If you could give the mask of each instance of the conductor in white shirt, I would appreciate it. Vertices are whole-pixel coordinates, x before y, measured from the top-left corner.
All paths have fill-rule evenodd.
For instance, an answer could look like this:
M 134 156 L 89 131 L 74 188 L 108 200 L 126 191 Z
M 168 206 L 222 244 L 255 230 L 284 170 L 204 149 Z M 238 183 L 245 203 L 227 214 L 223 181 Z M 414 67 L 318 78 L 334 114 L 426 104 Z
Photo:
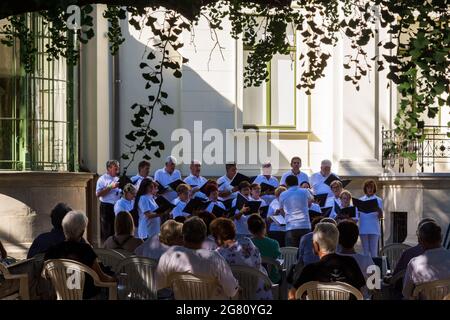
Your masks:
M 291 159 L 291 170 L 283 174 L 280 183 L 282 185 L 286 185 L 286 178 L 289 176 L 296 176 L 298 180 L 299 185 L 304 182 L 309 182 L 309 178 L 307 174 L 303 172 L 299 171 L 302 165 L 302 161 L 300 157 L 296 156 Z
M 280 207 L 284 213 L 286 225 L 285 245 L 289 247 L 298 247 L 301 237 L 310 232 L 311 226 L 310 222 L 308 201 L 313 199 L 312 194 L 306 189 L 300 188 L 298 185 L 298 180 L 296 176 L 288 176 L 286 179 L 286 183 L 288 190 L 282 193 L 279 198 Z
M 330 176 L 331 172 L 331 168 L 332 164 L 330 160 L 323 160 L 321 163 L 321 168 L 320 172 L 315 173 L 311 175 L 311 180 L 310 178 L 311 185 L 315 195 L 322 194 L 323 194 L 327 193 L 331 198 L 333 195 L 333 193 L 330 188 L 325 182 L 328 177 Z M 339 178 L 337 175 L 336 176 Z
M 165 167 L 157 170 L 154 175 L 154 180 L 164 187 L 168 187 L 169 184 L 179 179 L 181 180 L 181 172 L 176 168 L 177 162 L 176 158 L 172 156 L 168 156 L 165 163 Z M 162 195 L 170 201 L 174 200 L 177 196 L 176 190 L 168 190 Z
M 119 188 L 119 162 L 116 160 L 109 160 L 106 164 L 107 172 L 98 179 L 96 186 L 96 195 L 100 201 L 100 215 L 101 239 L 103 243 L 110 236 L 114 235 L 114 223 L 115 219 L 114 206 L 117 201 L 121 198 L 121 191 Z
M 207 182 L 207 179 L 200 175 L 201 171 L 201 165 L 200 161 L 196 160 L 192 160 L 190 165 L 190 169 L 191 173 L 189 176 L 184 179 L 184 182 L 192 187 L 191 193 L 193 197 L 197 197 L 202 199 L 207 200 L 208 197 L 203 193 L 198 190 Z

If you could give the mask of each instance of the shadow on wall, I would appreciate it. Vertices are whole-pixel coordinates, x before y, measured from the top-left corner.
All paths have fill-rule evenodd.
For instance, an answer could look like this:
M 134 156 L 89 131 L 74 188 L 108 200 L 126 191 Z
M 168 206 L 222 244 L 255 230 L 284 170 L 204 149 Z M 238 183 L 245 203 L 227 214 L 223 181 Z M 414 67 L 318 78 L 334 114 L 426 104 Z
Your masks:
M 152 174 L 158 169 L 164 166 L 164 160 L 183 139 L 179 135 L 186 135 L 190 141 L 180 154 L 188 162 L 193 159 L 203 160 L 202 174 L 206 176 L 214 176 L 221 175 L 225 172 L 224 164 L 237 158 L 237 144 L 235 138 L 234 149 L 234 159 L 227 159 L 226 129 L 235 130 L 235 66 L 230 67 L 230 61 L 235 61 L 234 50 L 229 50 L 230 54 L 225 56 L 229 61 L 212 61 L 208 71 L 207 62 L 207 56 L 203 62 L 200 57 L 205 54 L 205 50 L 200 50 L 196 53 L 186 50 L 185 57 L 191 60 L 182 67 L 183 75 L 181 79 L 175 78 L 170 71 L 164 73 L 164 89 L 168 94 L 167 104 L 174 109 L 174 114 L 165 116 L 160 111 L 156 109 L 152 125 L 158 133 L 157 137 L 165 143 L 165 149 L 161 153 L 161 158 L 152 157 L 151 162 L 151 168 Z M 120 99 L 119 106 L 117 111 L 120 119 L 119 128 L 115 130 L 115 139 L 120 142 L 120 154 L 126 151 L 126 144 L 130 142 L 124 136 L 132 129 L 131 122 L 134 112 L 129 107 L 135 103 L 147 104 L 149 95 L 154 94 L 156 87 L 145 90 L 145 81 L 142 77 L 142 72 L 149 72 L 139 68 L 140 62 L 144 60 L 152 48 L 146 47 L 142 40 L 145 36 L 139 39 L 129 30 L 130 26 L 122 23 L 122 30 L 127 42 L 120 49 Z M 289 161 L 277 145 L 269 140 L 267 156 L 270 156 L 270 150 L 277 152 L 279 156 L 279 162 L 284 167 L 289 166 Z M 255 174 L 259 173 L 261 163 L 268 159 L 265 155 L 260 155 L 260 159 L 252 166 Z M 128 170 L 128 174 L 133 175 L 137 170 L 137 165 L 142 156 L 141 154 Z M 189 164 L 183 164 L 178 167 L 184 176 L 189 174 Z M 246 162 L 249 163 L 250 151 L 250 140 L 246 138 Z M 214 140 L 222 138 L 221 147 L 213 148 Z M 204 154 L 211 155 L 214 160 L 210 161 L 203 157 Z M 160 57 L 159 53 L 152 51 L 156 55 L 155 63 Z M 124 166 L 127 162 L 122 160 L 121 165 Z M 201 121 L 201 128 L 196 121 Z M 170 52 L 172 56 L 178 53 Z

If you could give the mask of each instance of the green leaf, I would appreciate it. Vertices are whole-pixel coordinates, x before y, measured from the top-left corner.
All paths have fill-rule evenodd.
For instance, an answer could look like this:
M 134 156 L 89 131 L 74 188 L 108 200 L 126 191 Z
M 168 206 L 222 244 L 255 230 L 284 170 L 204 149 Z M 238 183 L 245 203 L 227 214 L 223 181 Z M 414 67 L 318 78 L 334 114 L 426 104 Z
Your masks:
M 142 69 L 149 66 L 148 65 L 148 64 L 143 62 L 141 63 L 140 63 L 139 67 Z
M 164 115 L 171 114 L 175 113 L 174 112 L 174 109 L 173 109 L 167 105 L 162 105 L 160 109 L 160 111 L 162 111 Z
M 134 136 L 133 132 L 131 132 L 126 135 L 125 136 L 126 139 L 132 141 L 136 141 L 136 137 Z
M 183 77 L 182 76 L 182 74 L 179 70 L 175 70 L 174 74 L 173 72 L 174 77 L 179 78 Z
M 152 60 L 156 58 L 156 57 L 153 52 L 151 52 L 147 55 L 147 59 Z
M 162 91 L 161 92 L 161 97 L 166 99 L 167 97 L 168 99 L 168 94 L 166 92 Z

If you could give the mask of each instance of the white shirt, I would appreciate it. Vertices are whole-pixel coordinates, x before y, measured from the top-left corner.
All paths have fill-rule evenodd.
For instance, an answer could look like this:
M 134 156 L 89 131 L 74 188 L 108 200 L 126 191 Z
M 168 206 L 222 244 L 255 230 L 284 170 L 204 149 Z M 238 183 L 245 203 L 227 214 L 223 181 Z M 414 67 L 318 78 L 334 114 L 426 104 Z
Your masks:
M 137 191 L 138 190 L 139 190 L 140 185 L 143 179 L 148 178 L 146 179 L 152 180 L 154 179 L 150 176 L 144 177 L 137 174 L 131 178 L 131 180 Z
M 329 186 L 323 182 L 329 177 L 329 175 L 325 177 L 319 172 L 318 172 L 311 175 L 310 183 L 315 195 L 323 194 L 327 193 L 331 198 L 334 195 L 331 190 L 330 186 Z M 334 173 L 330 173 L 330 175 L 332 174 Z M 337 174 L 336 177 L 338 177 Z
M 231 192 L 233 188 L 230 184 L 232 180 L 233 179 L 230 179 L 225 175 L 217 179 L 217 184 L 219 185 L 218 189 L 220 193 L 221 192 L 227 191 Z M 225 200 L 232 199 L 236 198 L 238 192 L 236 191 L 229 196 L 227 197 L 221 197 L 221 200 Z
M 119 181 L 119 177 L 113 177 L 106 173 L 105 173 L 97 180 L 96 187 L 96 194 L 104 189 L 109 185 L 114 182 L 114 183 Z M 121 189 L 117 188 L 115 188 L 111 190 L 105 195 L 99 197 L 100 202 L 112 204 L 114 205 L 121 197 Z
M 137 256 L 141 256 L 151 258 L 149 259 L 159 260 L 163 253 L 167 251 L 169 247 L 169 246 L 166 245 L 160 242 L 159 238 L 159 234 L 158 234 L 149 238 L 142 244 L 136 248 L 134 252 Z
M 261 174 L 255 178 L 254 183 L 258 184 L 265 183 L 274 187 L 275 188 L 277 188 L 279 185 L 278 179 L 272 175 L 268 180 L 265 175 Z M 268 195 L 262 195 L 261 197 L 267 204 L 268 205 L 275 199 L 275 195 L 271 194 L 266 194 Z
M 192 187 L 193 186 L 196 188 L 201 188 L 208 180 L 202 176 L 199 176 L 197 177 L 191 174 L 189 176 L 184 179 L 184 182 L 188 184 Z M 199 191 L 197 191 L 194 195 L 194 197 L 198 197 L 206 200 L 208 197 L 203 193 Z
M 359 212 L 359 228 L 360 234 L 371 234 L 380 235 L 380 225 L 378 216 L 378 212 L 374 212 L 370 213 Z M 379 208 L 383 208 L 382 199 L 375 195 L 369 197 L 366 195 L 362 197 L 359 200 L 366 201 L 374 199 L 377 199 L 378 204 Z
M 180 181 L 181 179 L 181 172 L 177 169 L 174 170 L 172 174 L 169 174 L 164 167 L 164 168 L 159 169 L 155 172 L 154 176 L 154 180 L 156 181 L 164 187 L 167 187 L 170 183 L 175 181 L 179 179 Z M 171 201 L 177 197 L 177 195 L 176 191 L 172 190 L 171 190 L 164 193 L 164 197 L 170 201 Z
M 403 295 L 406 299 L 410 299 L 412 295 L 415 286 L 420 284 L 438 280 L 450 279 L 450 251 L 441 247 L 434 249 L 426 250 L 423 254 L 412 259 L 411 260 L 408 265 L 406 271 L 403 284 Z
M 286 231 L 297 229 L 310 229 L 311 227 L 309 216 L 308 200 L 313 199 L 312 195 L 307 189 L 303 189 L 296 186 L 292 186 L 286 191 L 282 193 L 279 198 L 280 205 L 283 209 L 285 213 L 286 227 Z
M 172 214 L 172 218 L 177 218 L 175 217 L 182 216 L 186 217 L 190 216 L 190 214 L 183 211 L 187 204 L 187 202 L 181 201 L 179 198 L 176 204 L 176 205 L 175 209 L 174 207 L 171 213 Z
M 152 195 L 142 195 L 139 200 L 138 209 L 139 214 L 138 233 L 138 237 L 142 239 L 148 238 L 160 233 L 160 223 L 161 222 L 160 217 L 149 219 L 144 213 L 149 211 L 154 212 L 158 207 Z
M 280 208 L 280 205 L 278 199 L 274 199 L 269 206 L 268 212 L 267 214 L 267 218 L 271 218 L 269 217 L 275 215 L 276 210 Z M 269 231 L 280 231 L 285 232 L 286 230 L 286 226 L 282 226 L 274 222 L 271 222 L 269 229 Z
M 237 292 L 239 286 L 237 281 L 234 277 L 229 265 L 221 255 L 215 251 L 204 249 L 194 250 L 179 246 L 172 246 L 162 255 L 159 261 L 156 272 L 156 285 L 158 289 L 170 287 L 171 285 L 168 281 L 169 276 L 174 273 L 187 272 L 199 277 L 214 279 L 220 284 L 217 290 L 213 290 L 213 294 L 210 298 L 215 300 L 220 299 L 227 299 L 234 296 Z
M 222 202 L 218 201 L 211 201 L 205 210 L 206 211 L 210 213 L 212 213 L 212 211 L 215 205 L 216 206 L 217 206 L 225 210 L 226 210 L 226 208 L 224 204 Z
M 114 211 L 116 216 L 119 212 L 124 211 L 131 212 L 134 207 L 134 200 L 128 200 L 122 197 L 122 198 L 117 201 L 114 206 Z
M 300 185 L 301 183 L 306 181 L 307 182 L 309 183 L 309 178 L 307 174 L 301 171 L 297 174 L 293 173 L 291 169 L 290 171 L 284 173 L 281 178 L 280 183 L 280 184 L 285 185 L 286 179 L 289 176 L 296 176 L 298 180 L 298 184 Z
M 250 216 L 251 215 L 247 215 L 243 214 L 240 218 L 239 220 L 235 219 L 233 220 L 235 224 L 236 228 L 236 234 L 239 235 L 251 235 L 250 231 L 248 229 L 247 221 Z M 235 198 L 232 202 L 232 207 L 236 207 L 237 198 Z M 241 194 L 241 195 L 249 201 L 253 200 L 252 199 Z M 234 215 L 236 215 L 240 212 L 237 208 Z
M 319 204 L 315 203 L 312 203 L 310 207 L 309 206 L 309 210 L 315 211 L 316 212 L 321 213 L 321 209 Z

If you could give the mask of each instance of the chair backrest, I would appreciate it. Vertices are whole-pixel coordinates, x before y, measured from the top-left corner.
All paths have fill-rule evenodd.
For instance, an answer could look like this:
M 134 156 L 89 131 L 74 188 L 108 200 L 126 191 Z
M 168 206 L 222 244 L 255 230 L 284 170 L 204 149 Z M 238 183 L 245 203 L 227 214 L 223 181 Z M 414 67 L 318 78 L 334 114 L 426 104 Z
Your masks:
M 409 248 L 411 248 L 411 246 L 405 244 L 399 243 L 393 243 L 395 244 L 390 244 L 386 246 L 381 250 L 380 255 L 381 256 L 386 256 L 389 264 L 389 269 L 392 270 L 394 269 L 403 252 Z
M 298 248 L 294 247 L 281 247 L 280 250 L 282 258 L 284 261 L 284 268 L 289 272 L 290 268 L 291 270 L 292 265 L 296 265 L 297 262 L 297 258 Z
M 446 295 L 450 294 L 450 279 L 443 280 L 438 280 L 421 284 L 416 287 L 413 293 L 413 297 L 417 299 L 428 300 L 442 300 Z
M 30 298 L 29 289 L 28 274 L 11 274 L 8 268 L 1 263 L 0 264 L 0 274 L 6 280 L 0 284 L 0 294 L 2 295 L 2 299 L 12 299 L 29 300 Z M 16 281 L 18 281 L 18 285 L 15 285 Z M 3 296 L 4 293 L 7 296 Z
M 299 287 L 296 293 L 296 299 L 301 300 L 304 293 L 306 293 L 308 300 L 348 300 L 352 294 L 357 300 L 363 300 L 363 296 L 361 292 L 357 289 L 350 285 L 346 283 L 340 282 L 332 282 L 328 283 L 313 281 L 306 283 Z
M 444 300 L 450 300 L 450 293 L 446 295 L 443 299 Z
M 262 281 L 264 282 L 264 287 L 267 288 L 272 289 L 273 285 L 270 279 L 267 275 L 256 269 L 248 266 L 232 265 L 231 269 L 234 276 L 238 281 L 241 290 L 239 294 L 239 300 L 253 300 L 258 299 L 256 295 L 259 283 Z M 274 298 L 275 300 L 278 296 L 277 292 L 272 292 L 276 294 Z
M 117 267 L 126 257 L 125 255 L 117 251 L 118 250 L 99 248 L 95 248 L 94 251 L 97 254 L 98 258 L 103 265 L 108 266 L 115 272 L 117 271 Z
M 218 282 L 214 279 L 204 278 L 198 277 L 192 274 L 188 273 L 174 273 L 169 276 L 169 282 L 171 285 L 176 300 L 209 300 L 213 295 L 215 290 L 217 290 L 219 286 Z
M 158 262 L 149 258 L 133 256 L 123 259 L 117 267 L 117 271 L 116 274 L 126 274 L 125 277 L 120 285 L 120 290 L 119 295 L 125 295 L 128 299 L 151 300 L 157 300 L 157 290 L 155 282 L 155 272 Z
M 107 283 L 101 282 L 96 272 L 87 266 L 76 261 L 65 259 L 52 259 L 46 261 L 43 268 L 42 277 L 50 279 L 56 292 L 57 298 L 59 300 L 82 300 L 86 274 L 92 277 L 95 286 L 104 287 L 109 287 L 109 300 L 117 300 L 117 287 L 115 282 L 109 282 Z

